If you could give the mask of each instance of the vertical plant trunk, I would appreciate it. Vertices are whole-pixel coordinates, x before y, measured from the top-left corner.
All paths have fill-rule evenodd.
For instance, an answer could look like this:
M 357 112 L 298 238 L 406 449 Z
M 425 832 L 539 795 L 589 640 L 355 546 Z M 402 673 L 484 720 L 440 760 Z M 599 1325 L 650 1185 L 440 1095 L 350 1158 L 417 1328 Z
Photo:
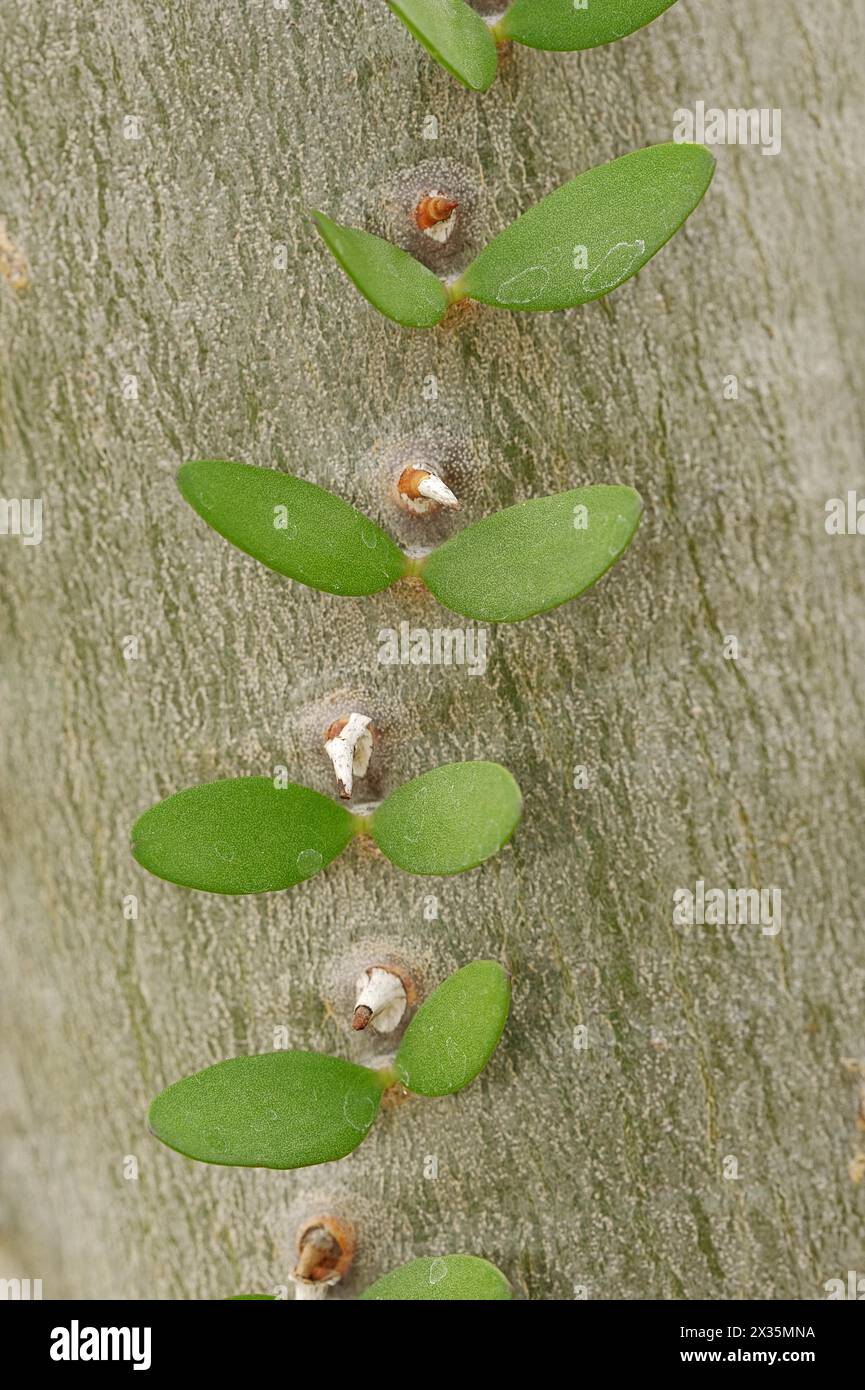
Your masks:
M 487 97 L 467 93 L 431 62 L 381 3 L 57 4 L 2 0 L 0 200 L 8 250 L 0 255 L 0 460 L 3 496 L 44 499 L 42 544 L 0 535 L 3 757 L 0 777 L 5 1275 L 42 1278 L 45 1297 L 216 1297 L 286 1284 L 298 1221 L 326 1209 L 355 1223 L 359 1251 L 344 1297 L 411 1256 L 461 1251 L 488 1256 L 528 1298 L 822 1298 L 823 1282 L 861 1264 L 865 1223 L 855 1166 L 857 1077 L 843 1059 L 862 1060 L 863 944 L 855 886 L 861 876 L 864 540 L 826 535 L 824 502 L 860 485 L 862 157 L 848 115 L 861 90 L 862 11 L 842 0 L 678 5 L 642 34 L 583 56 L 512 51 Z M 408 583 L 372 599 L 333 599 L 282 580 L 224 544 L 179 499 L 172 474 L 189 457 L 234 458 L 285 469 L 335 490 L 414 545 L 517 501 L 587 482 L 629 482 L 644 494 L 647 516 L 626 559 L 585 599 L 534 622 L 487 631 L 486 669 L 379 664 L 383 629 L 458 623 Z M 677 107 L 781 107 L 783 152 L 720 147 L 718 175 L 702 208 L 654 263 L 609 299 L 560 315 L 458 311 L 435 333 L 400 331 L 361 301 L 314 235 L 309 210 L 398 231 L 416 166 L 464 181 L 466 254 L 564 179 L 672 132 Z M 286 894 L 222 900 L 150 879 L 128 854 L 128 828 L 143 807 L 192 782 L 287 767 L 291 779 L 332 791 L 322 738 L 329 721 L 355 708 L 372 715 L 382 735 L 363 795 L 373 799 L 437 762 L 486 756 L 507 764 L 525 791 L 524 823 L 503 855 L 455 880 L 413 879 L 356 846 L 316 879 Z M 514 974 L 514 1007 L 502 1046 L 467 1093 L 391 1107 L 356 1154 L 337 1165 L 285 1174 L 194 1166 L 146 1133 L 147 1101 L 166 1083 L 228 1055 L 291 1045 L 367 1060 L 386 1045 L 350 1029 L 353 981 L 363 966 L 398 958 L 426 988 L 477 956 L 500 958 Z M 781 889 L 782 930 L 674 926 L 673 892 L 705 885 Z M 397 462 L 444 459 L 464 510 L 421 529 L 393 507 L 388 486 Z

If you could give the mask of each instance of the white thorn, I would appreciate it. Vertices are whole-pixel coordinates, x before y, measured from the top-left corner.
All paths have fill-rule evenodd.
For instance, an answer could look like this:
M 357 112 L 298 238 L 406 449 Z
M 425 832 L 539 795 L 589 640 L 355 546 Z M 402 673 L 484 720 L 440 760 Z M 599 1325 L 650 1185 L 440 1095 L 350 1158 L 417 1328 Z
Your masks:
M 459 209 L 457 205 L 445 220 L 437 222 L 426 228 L 421 228 L 424 235 L 440 244 L 445 244 L 450 238 L 457 224 L 457 214 Z M 442 196 L 439 190 L 433 190 L 427 197 L 434 199 Z
M 345 740 L 338 736 L 326 742 L 325 748 L 332 762 L 341 798 L 347 799 L 351 796 L 353 785 L 353 750 Z
M 444 482 L 440 476 L 424 465 L 413 463 L 403 468 L 396 485 L 397 494 L 400 504 L 416 514 L 425 514 L 434 506 L 438 505 L 452 509 L 459 509 L 460 505 L 458 498 Z
M 290 1275 L 291 1282 L 295 1285 L 295 1301 L 303 1301 L 322 1300 L 327 1298 L 329 1290 L 340 1280 L 336 1279 L 318 1281 L 304 1280 Z
M 297 1263 L 288 1278 L 295 1286 L 295 1297 L 299 1300 L 321 1300 L 327 1296 L 328 1289 L 340 1281 L 343 1270 L 332 1268 L 341 1252 L 339 1243 L 331 1230 L 313 1223 L 303 1231 L 299 1239 Z M 325 1272 L 316 1278 L 316 1271 L 325 1263 Z
M 333 765 L 341 798 L 346 799 L 351 797 L 354 777 L 362 778 L 367 772 L 372 752 L 373 743 L 369 717 L 353 712 L 339 732 L 325 742 L 325 749 Z
M 369 968 L 358 978 L 356 986 L 357 994 L 353 1018 L 353 1028 L 360 1029 L 373 1022 L 377 1032 L 388 1033 L 393 1032 L 403 1018 L 407 1005 L 407 994 L 403 982 L 396 973 L 383 967 L 375 966 Z
M 418 483 L 418 492 L 424 497 L 436 502 L 443 507 L 458 510 L 460 506 L 459 500 L 437 474 L 430 473 Z

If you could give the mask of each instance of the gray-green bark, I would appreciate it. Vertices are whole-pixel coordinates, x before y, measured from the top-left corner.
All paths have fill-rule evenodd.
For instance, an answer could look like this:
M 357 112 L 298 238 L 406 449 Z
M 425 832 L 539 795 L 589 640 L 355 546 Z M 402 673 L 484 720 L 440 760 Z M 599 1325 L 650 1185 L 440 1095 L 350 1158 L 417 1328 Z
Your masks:
M 45 1296 L 212 1297 L 285 1283 L 297 1219 L 329 1206 L 356 1222 L 360 1248 L 347 1297 L 407 1257 L 463 1250 L 496 1260 L 523 1297 L 560 1297 L 813 1297 L 864 1259 L 863 1191 L 847 1168 L 857 1149 L 856 1080 L 841 1059 L 863 1058 L 862 827 L 862 540 L 826 536 L 824 501 L 860 485 L 862 146 L 855 127 L 865 21 L 848 0 L 681 3 L 643 34 L 584 56 L 513 52 L 486 98 L 466 93 L 438 69 L 379 3 L 59 4 L 1 0 L 0 215 L 29 262 L 29 289 L 0 279 L 0 494 L 45 499 L 42 545 L 0 536 L 3 755 L 0 776 L 5 1274 L 43 1277 Z M 387 468 L 424 437 L 451 460 L 465 511 L 431 536 L 517 500 L 587 482 L 631 482 L 646 497 L 647 517 L 627 558 L 584 600 L 544 619 L 490 633 L 489 671 L 379 667 L 377 632 L 400 622 L 452 626 L 433 599 L 406 586 L 369 600 L 327 598 L 277 578 L 211 534 L 178 497 L 172 472 L 187 457 L 231 457 L 282 467 L 330 487 L 414 542 L 386 499 Z M 540 195 L 588 166 L 672 133 L 674 110 L 701 99 L 710 105 L 783 108 L 783 153 L 725 147 L 705 205 L 659 258 L 611 299 L 562 316 L 463 312 L 436 333 L 409 333 L 379 319 L 335 268 L 308 221 L 311 207 L 376 228 L 392 224 L 401 171 L 425 161 L 460 165 L 470 199 L 470 240 L 480 244 Z M 364 1059 L 377 1045 L 348 1028 L 355 969 L 396 952 L 430 985 L 474 956 L 500 957 L 514 973 L 514 1009 L 502 1044 L 483 1078 L 463 1095 L 393 1109 L 350 1160 L 286 1175 L 196 1166 L 161 1148 L 145 1129 L 148 1099 L 168 1081 L 241 1050 L 267 1050 L 283 1026 L 291 1044 Z M 524 824 L 501 858 L 457 880 L 415 880 L 354 848 L 322 876 L 287 894 L 232 900 L 190 893 L 147 877 L 128 855 L 127 830 L 141 808 L 192 782 L 286 766 L 294 779 L 330 790 L 320 739 L 329 717 L 362 705 L 384 731 L 371 796 L 442 760 L 481 756 L 507 763 L 525 790 Z M 783 889 L 781 933 L 673 927 L 672 892 L 696 882 Z M 121 914 L 126 894 L 141 898 L 137 923 Z M 426 115 L 439 118 L 439 141 L 421 138 Z M 723 659 L 728 634 L 740 640 L 739 662 Z M 728 375 L 739 377 L 739 401 L 722 398 Z M 737 1156 L 740 1180 L 723 1179 L 726 1155 Z M 138 1181 L 123 1178 L 124 1155 L 138 1158 Z M 573 1050 L 577 1025 L 588 1025 L 588 1051 Z M 140 638 L 140 659 L 123 659 L 127 636 Z M 575 764 L 587 765 L 589 788 L 573 788 Z

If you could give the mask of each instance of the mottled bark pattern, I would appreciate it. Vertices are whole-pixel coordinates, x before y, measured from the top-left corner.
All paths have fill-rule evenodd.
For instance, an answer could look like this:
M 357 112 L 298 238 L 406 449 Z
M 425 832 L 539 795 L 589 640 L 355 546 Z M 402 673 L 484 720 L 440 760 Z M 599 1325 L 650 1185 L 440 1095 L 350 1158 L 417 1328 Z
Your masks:
M 824 1281 L 863 1266 L 865 1186 L 853 1182 L 858 1081 L 841 1059 L 862 1059 L 863 540 L 826 536 L 824 501 L 864 482 L 856 440 L 861 435 L 862 9 L 843 0 L 679 4 L 643 34 L 582 56 L 513 50 L 486 98 L 461 90 L 375 0 L 224 4 L 2 0 L 0 371 L 0 494 L 45 499 L 42 545 L 0 536 L 3 1228 L 2 1275 L 43 1277 L 45 1297 L 216 1297 L 285 1284 L 298 1221 L 325 1208 L 354 1221 L 359 1247 L 346 1298 L 405 1259 L 457 1250 L 488 1256 L 527 1298 L 822 1297 Z M 427 593 L 405 584 L 372 599 L 331 599 L 280 579 L 224 544 L 180 500 L 172 474 L 189 457 L 230 457 L 283 468 L 335 489 L 408 541 L 440 537 L 502 505 L 588 482 L 628 482 L 644 493 L 647 515 L 628 556 L 587 598 L 543 619 L 490 632 L 488 671 L 378 665 L 380 628 L 455 625 Z M 783 108 L 783 153 L 721 147 L 716 181 L 698 214 L 636 281 L 582 311 L 546 316 L 465 309 L 434 333 L 405 332 L 377 317 L 335 267 L 308 219 L 312 207 L 375 229 L 404 216 L 389 200 L 414 165 L 455 166 L 474 191 L 460 249 L 481 244 L 533 201 L 582 169 L 671 134 L 676 107 L 706 104 Z M 356 1154 L 338 1165 L 283 1175 L 194 1165 L 162 1148 L 146 1131 L 147 1101 L 161 1086 L 219 1058 L 282 1044 L 367 1059 L 389 1046 L 351 1028 L 352 984 L 367 964 L 404 959 L 427 986 L 477 956 L 499 957 L 514 973 L 514 1012 L 485 1075 L 463 1095 L 390 1107 Z M 366 786 L 371 799 L 439 761 L 486 756 L 509 765 L 525 789 L 525 822 L 501 857 L 456 880 L 415 880 L 355 846 L 320 877 L 289 893 L 235 900 L 190 893 L 148 877 L 128 855 L 128 827 L 153 800 L 199 780 L 287 767 L 292 778 L 331 791 L 323 730 L 357 707 L 382 731 Z M 695 883 L 782 888 L 781 933 L 673 927 L 672 890 Z M 465 508 L 428 524 L 398 509 L 386 485 L 426 440 L 430 457 L 446 455 Z M 123 920 L 127 894 L 139 895 L 139 920 Z M 727 634 L 740 639 L 738 663 L 722 656 Z M 739 401 L 722 398 L 727 375 L 739 377 Z M 438 118 L 438 142 L 422 138 L 426 116 Z

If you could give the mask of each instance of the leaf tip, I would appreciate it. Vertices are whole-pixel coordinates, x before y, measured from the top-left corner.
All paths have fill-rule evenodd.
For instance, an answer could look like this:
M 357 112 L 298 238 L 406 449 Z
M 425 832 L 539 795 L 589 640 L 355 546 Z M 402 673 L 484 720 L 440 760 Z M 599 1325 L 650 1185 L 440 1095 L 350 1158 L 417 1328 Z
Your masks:
M 334 237 L 340 230 L 339 224 L 319 210 L 312 210 L 311 214 L 314 224 L 329 250 L 336 254 L 333 245 Z
M 644 510 L 644 501 L 642 496 L 638 490 L 632 486 L 622 484 L 621 489 L 624 498 L 630 505 L 632 511 L 636 519 L 640 518 Z
M 189 500 L 188 495 L 189 489 L 194 477 L 194 470 L 195 466 L 192 461 L 186 461 L 178 467 L 175 473 L 175 482 L 178 489 L 185 500 Z
M 497 74 L 497 66 L 496 70 L 482 79 L 477 81 L 466 81 L 465 85 L 480 94 L 484 94 L 489 90 L 493 83 Z
M 705 144 L 695 141 L 674 141 L 668 143 L 668 147 L 678 151 L 682 158 L 691 160 L 696 167 L 701 167 L 707 176 L 707 187 L 714 174 L 717 164 L 716 156 Z

